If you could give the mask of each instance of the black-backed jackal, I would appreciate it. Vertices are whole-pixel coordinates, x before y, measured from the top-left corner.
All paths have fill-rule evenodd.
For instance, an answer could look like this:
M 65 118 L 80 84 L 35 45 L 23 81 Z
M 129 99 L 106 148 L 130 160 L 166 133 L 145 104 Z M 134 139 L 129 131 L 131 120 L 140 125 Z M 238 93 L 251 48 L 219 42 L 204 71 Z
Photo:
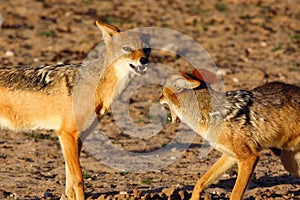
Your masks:
M 0 68 L 0 124 L 1 128 L 8 128 L 12 130 L 53 129 L 57 131 L 65 159 L 66 175 L 66 190 L 63 198 L 80 200 L 84 200 L 84 184 L 79 159 L 82 142 L 80 138 L 80 132 L 84 130 L 89 124 L 90 116 L 95 115 L 95 111 L 99 115 L 103 115 L 109 107 L 114 99 L 125 89 L 131 79 L 136 75 L 142 73 L 146 70 L 146 66 L 150 52 L 150 48 L 148 47 L 149 35 L 137 32 L 121 32 L 117 27 L 97 21 L 96 24 L 102 32 L 106 48 L 105 55 L 102 55 L 105 61 L 98 63 L 105 66 L 97 66 L 104 69 L 99 75 L 95 89 L 90 89 L 88 95 L 93 96 L 94 101 L 89 106 L 93 108 L 85 110 L 84 104 L 74 118 L 74 100 L 73 95 L 78 79 L 83 79 L 88 81 L 94 74 L 90 73 L 81 73 L 82 68 L 82 64 L 72 65 L 58 65 L 42 66 L 34 68 L 30 67 L 4 67 Z M 81 94 L 83 104 L 87 94 Z M 80 73 L 87 76 L 84 77 L 78 77 Z M 85 85 L 84 87 L 88 89 L 89 85 Z M 92 95 L 90 92 L 96 92 Z
M 244 90 L 230 91 L 223 94 L 215 91 L 209 86 L 217 81 L 215 75 L 205 70 L 194 70 L 192 73 L 172 76 L 166 80 L 160 100 L 161 104 L 167 104 L 170 109 L 173 122 L 178 117 L 210 143 L 218 150 L 224 154 L 221 157 L 200 179 L 195 186 L 192 195 L 192 200 L 199 200 L 201 192 L 209 185 L 228 170 L 237 162 L 238 168 L 238 175 L 230 199 L 235 200 L 242 199 L 255 167 L 259 159 L 259 152 L 264 149 L 268 149 L 277 150 L 280 156 L 285 169 L 294 174 L 300 177 L 300 88 L 296 86 L 277 82 L 272 82 L 248 91 Z M 224 107 L 218 112 L 212 111 L 213 103 L 223 102 L 225 97 Z M 215 106 L 222 108 L 219 104 Z

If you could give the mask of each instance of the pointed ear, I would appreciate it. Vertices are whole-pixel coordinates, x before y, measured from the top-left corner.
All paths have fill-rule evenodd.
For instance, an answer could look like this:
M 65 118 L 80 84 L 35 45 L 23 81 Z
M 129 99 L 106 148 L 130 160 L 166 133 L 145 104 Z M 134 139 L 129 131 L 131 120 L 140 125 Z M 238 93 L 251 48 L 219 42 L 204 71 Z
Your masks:
M 189 78 L 187 75 L 183 74 L 181 75 L 183 76 L 177 75 L 173 76 L 172 86 L 175 90 L 179 92 L 180 91 L 183 89 L 192 89 L 197 87 L 201 84 L 200 81 Z
M 195 69 L 192 71 L 192 75 L 198 79 L 205 82 L 206 83 L 213 84 L 217 82 L 217 76 L 213 73 L 207 70 L 203 69 Z
M 118 28 L 112 25 L 104 23 L 98 20 L 96 22 L 97 27 L 101 30 L 101 31 L 103 35 L 103 39 L 106 40 L 110 38 L 114 35 L 119 34 L 117 33 L 122 32 Z

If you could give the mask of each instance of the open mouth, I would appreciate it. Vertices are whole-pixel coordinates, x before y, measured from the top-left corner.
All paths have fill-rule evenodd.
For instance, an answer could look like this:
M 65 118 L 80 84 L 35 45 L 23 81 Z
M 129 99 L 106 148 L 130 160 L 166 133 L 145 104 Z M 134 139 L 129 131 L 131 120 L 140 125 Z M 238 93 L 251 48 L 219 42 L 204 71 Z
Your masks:
M 145 65 L 140 65 L 136 66 L 132 64 L 130 64 L 130 67 L 135 70 L 136 73 L 140 74 L 144 74 L 146 72 L 147 68 L 147 66 Z
M 170 111 L 170 115 L 171 114 L 168 118 L 168 119 L 170 122 L 175 123 L 179 121 L 179 117 L 177 115 L 174 110 L 171 109 L 167 103 L 161 102 L 161 104 L 166 110 Z

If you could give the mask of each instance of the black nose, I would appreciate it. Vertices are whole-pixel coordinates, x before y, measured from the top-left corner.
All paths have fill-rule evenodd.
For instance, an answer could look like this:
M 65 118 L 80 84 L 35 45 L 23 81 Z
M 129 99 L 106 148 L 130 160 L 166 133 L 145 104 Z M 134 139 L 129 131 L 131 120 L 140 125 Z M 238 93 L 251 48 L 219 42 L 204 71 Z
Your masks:
M 149 62 L 148 58 L 143 57 L 141 58 L 140 59 L 140 63 L 143 64 L 147 64 Z

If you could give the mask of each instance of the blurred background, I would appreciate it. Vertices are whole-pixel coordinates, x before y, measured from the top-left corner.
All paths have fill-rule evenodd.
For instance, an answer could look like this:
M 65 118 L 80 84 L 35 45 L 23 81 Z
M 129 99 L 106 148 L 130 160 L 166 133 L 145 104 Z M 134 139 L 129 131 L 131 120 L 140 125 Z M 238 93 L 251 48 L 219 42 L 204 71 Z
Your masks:
M 218 67 L 218 71 L 222 76 L 226 90 L 237 89 L 247 89 L 275 80 L 300 85 L 300 0 L 251 0 L 247 1 L 229 0 L 187 0 L 183 1 L 177 0 L 112 0 L 108 1 L 86 0 L 0 0 L 0 66 L 55 64 L 59 63 L 81 63 L 95 46 L 101 42 L 103 36 L 94 23 L 98 19 L 114 25 L 123 30 L 145 27 L 158 27 L 176 30 L 196 40 L 204 47 Z M 54 133 L 48 132 L 19 134 L 2 130 L 0 140 L 0 199 L 8 198 L 31 199 L 58 199 L 64 188 L 64 165 L 59 145 Z M 128 172 L 117 172 L 104 166 L 95 160 L 85 150 L 82 155 L 82 162 L 87 190 L 89 199 L 104 199 L 109 198 L 130 199 L 131 195 L 137 199 L 164 199 L 163 194 L 174 199 L 188 199 L 194 184 L 198 179 L 218 157 L 220 153 L 214 152 L 205 160 L 200 160 L 198 148 L 202 138 L 196 137 L 195 141 L 183 156 L 172 164 L 159 172 L 135 174 Z M 247 199 L 300 199 L 300 180 L 286 173 L 277 158 L 267 151 L 263 155 L 246 196 Z M 170 127 L 158 135 L 151 137 L 148 141 L 131 138 L 120 130 L 116 130 L 109 112 L 103 120 L 104 128 L 110 139 L 121 147 L 125 146 L 134 151 L 150 151 L 163 146 L 174 137 L 174 127 Z M 133 97 L 132 116 L 135 116 L 135 122 L 142 125 L 148 122 L 147 105 L 137 103 L 143 100 L 157 101 L 159 94 L 158 87 L 150 86 L 146 89 L 148 96 L 138 94 Z M 236 173 L 234 169 L 222 176 L 220 184 L 209 187 L 206 193 L 215 199 L 228 199 Z M 183 60 L 175 55 L 164 53 L 151 55 L 151 61 L 167 64 L 178 70 L 185 70 Z
M 194 1 L 190 0 L 182 1 L 155 1 L 149 0 L 137 1 L 131 0 L 123 1 L 69 0 L 65 1 L 51 0 L 18 0 L 14 1 L 6 0 L 1 0 L 0 5 L 1 24 L 0 35 L 0 59 L 1 65 L 36 65 L 60 62 L 66 63 L 75 62 L 81 62 L 92 48 L 101 41 L 101 34 L 95 26 L 95 20 L 100 19 L 105 22 L 113 24 L 124 30 L 143 27 L 160 27 L 174 29 L 191 37 L 200 43 L 207 51 L 220 68 L 226 83 L 239 87 L 249 83 L 257 85 L 267 78 L 291 82 L 297 82 L 300 77 L 292 75 L 300 70 L 299 42 L 300 38 L 300 7 L 299 0 L 278 1 L 274 0 L 266 1 L 259 0 L 241 1 L 230 0 Z M 244 78 L 248 83 L 244 83 Z

